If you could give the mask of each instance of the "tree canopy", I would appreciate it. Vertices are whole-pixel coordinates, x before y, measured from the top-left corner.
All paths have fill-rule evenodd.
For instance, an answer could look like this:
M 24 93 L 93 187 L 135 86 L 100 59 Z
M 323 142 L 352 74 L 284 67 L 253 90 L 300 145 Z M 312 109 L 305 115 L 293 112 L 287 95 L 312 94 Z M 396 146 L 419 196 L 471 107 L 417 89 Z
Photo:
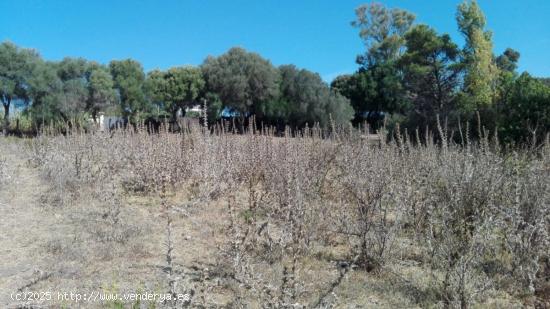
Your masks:
M 109 67 L 114 83 L 114 87 L 117 93 L 121 111 L 124 115 L 129 117 L 131 121 L 139 121 L 140 115 L 152 113 L 152 106 L 146 98 L 144 87 L 145 81 L 145 74 L 142 65 L 137 61 L 130 59 L 124 60 L 114 60 L 110 62 Z
M 255 53 L 251 53 L 241 48 L 231 48 L 228 52 L 218 57 L 208 56 L 201 67 L 206 81 L 207 87 L 209 91 L 217 94 L 223 105 L 244 115 L 248 113 L 255 113 L 258 106 L 272 100 L 278 96 L 278 90 L 279 75 L 277 69 L 267 60 Z
M 356 20 L 352 22 L 353 26 L 359 29 L 359 35 L 363 41 L 367 50 L 366 54 L 358 56 L 357 61 L 361 65 L 366 66 L 381 62 L 396 60 L 402 51 L 404 40 L 403 36 L 413 24 L 415 19 L 414 14 L 404 10 L 396 8 L 390 9 L 379 3 L 373 2 L 373 3 L 362 5 L 355 10 L 356 16 Z
M 409 94 L 411 105 L 409 116 L 410 120 L 423 127 L 435 124 L 436 115 L 446 116 L 455 108 L 456 90 L 460 82 L 459 78 L 463 66 L 458 62 L 460 51 L 448 34 L 438 35 L 435 30 L 425 25 L 418 25 L 413 28 L 405 35 L 406 43 L 406 51 L 400 60 L 400 65 L 403 71 L 404 84 Z
M 87 87 L 88 93 L 88 97 L 86 103 L 86 110 L 90 112 L 93 118 L 96 119 L 97 114 L 101 111 L 103 111 L 107 108 L 117 103 L 116 94 L 114 88 L 114 83 L 108 68 L 104 66 L 95 63 L 91 63 L 89 78 Z
M 205 82 L 200 68 L 192 67 L 177 67 L 171 68 L 165 71 L 154 70 L 148 73 L 147 80 L 147 86 L 153 102 L 159 104 L 175 119 L 178 110 L 185 112 L 185 108 L 199 103 L 199 98 L 202 96 L 205 89 Z
M 169 117 L 172 123 L 189 108 L 199 104 L 207 108 L 207 125 L 223 118 L 237 118 L 242 126 L 249 117 L 255 117 L 257 124 L 274 125 L 281 129 L 286 125 L 296 128 L 318 124 L 326 128 L 333 124 L 346 125 L 351 121 L 355 125 L 368 121 L 375 131 L 384 124 L 391 126 L 397 124 L 413 129 L 435 126 L 437 117 L 444 120 L 449 130 L 458 130 L 461 121 L 472 121 L 475 114 L 479 115 L 485 126 L 497 129 L 503 140 L 514 141 L 535 137 L 539 139 L 549 130 L 550 78 L 534 78 L 527 73 L 518 72 L 520 52 L 508 47 L 499 56 L 493 52 L 492 36 L 481 8 L 475 0 L 465 0 L 457 6 L 456 17 L 457 28 L 464 38 L 464 46 L 458 46 L 447 33 L 439 33 L 428 25 L 415 24 L 415 14 L 402 9 L 387 7 L 379 3 L 361 4 L 355 11 L 355 19 L 352 23 L 364 45 L 364 51 L 356 58 L 357 68 L 354 72 L 336 77 L 329 85 L 316 73 L 290 64 L 277 67 L 259 54 L 235 46 L 219 56 L 208 56 L 200 66 L 179 66 L 145 72 L 141 64 L 134 59 L 114 60 L 106 65 L 80 58 L 65 58 L 60 61 L 44 61 L 35 50 L 21 48 L 10 42 L 0 43 L 0 99 L 4 109 L 3 130 L 5 135 L 10 127 L 10 110 L 14 101 L 24 102 L 25 112 L 37 129 L 43 123 L 59 122 L 73 126 L 89 118 L 95 120 L 101 111 L 128 118 L 133 123 L 152 118 Z
M 529 73 L 523 73 L 512 85 L 509 95 L 502 109 L 500 125 L 500 132 L 508 141 L 517 140 L 526 140 L 534 138 L 544 138 L 544 135 L 550 132 L 550 88 L 538 79 L 534 78 Z
M 481 108 L 485 108 L 492 104 L 495 92 L 495 83 L 498 73 L 494 60 L 492 49 L 492 33 L 485 30 L 486 20 L 483 13 L 475 0 L 462 2 L 458 7 L 457 18 L 458 28 L 466 40 L 466 44 L 463 51 L 466 68 L 466 74 L 464 78 L 464 94 L 461 101 L 461 108 L 466 112 L 472 112 Z
M 262 106 L 262 113 L 276 122 L 282 122 L 290 125 L 293 127 L 301 127 L 307 124 L 311 125 L 318 123 L 322 126 L 328 126 L 331 118 L 335 123 L 342 124 L 348 123 L 353 117 L 353 110 L 348 99 L 333 91 L 324 83 L 319 75 L 310 71 L 303 69 L 299 69 L 292 65 L 284 65 L 279 67 L 281 77 L 279 98 Z
M 9 42 L 4 42 L 0 44 L 0 100 L 4 108 L 3 133 L 6 134 L 9 126 L 10 109 L 13 101 L 18 100 L 23 100 L 28 101 L 29 97 L 29 80 L 31 79 L 35 64 L 39 56 L 35 51 L 27 49 L 21 49 L 14 44 Z

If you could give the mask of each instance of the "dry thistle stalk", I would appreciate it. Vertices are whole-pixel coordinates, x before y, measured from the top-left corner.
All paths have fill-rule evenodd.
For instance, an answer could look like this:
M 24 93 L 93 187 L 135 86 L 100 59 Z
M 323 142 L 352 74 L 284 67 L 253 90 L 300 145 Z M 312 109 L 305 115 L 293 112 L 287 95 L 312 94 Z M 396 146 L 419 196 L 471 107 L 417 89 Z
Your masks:
M 188 206 L 210 210 L 214 217 L 218 200 L 228 202 L 215 228 L 226 232 L 219 236 L 222 243 L 215 253 L 227 269 L 216 278 L 234 296 L 232 306 L 255 306 L 269 308 L 352 306 L 353 302 L 341 289 L 345 281 L 353 277 L 384 278 L 405 268 L 419 270 L 425 274 L 425 286 L 420 286 L 408 272 L 399 273 L 412 291 L 428 290 L 423 299 L 411 297 L 410 306 L 484 306 L 488 296 L 503 293 L 519 299 L 518 294 L 541 300 L 549 292 L 550 248 L 550 138 L 539 148 L 509 152 L 496 141 L 498 137 L 477 124 L 477 142 L 471 134 L 469 122 L 462 125 L 456 134 L 438 120 L 435 137 L 432 131 L 415 130 L 413 139 L 406 132 L 381 133 L 379 144 L 371 143 L 349 127 L 339 128 L 334 124 L 326 131 L 316 125 L 299 132 L 287 128 L 281 137 L 275 136 L 276 130 L 268 128 L 248 128 L 235 135 L 236 124 L 211 125 L 211 130 L 193 124 L 176 134 L 163 129 L 152 135 L 144 128 L 120 130 L 107 134 L 42 135 L 30 142 L 29 155 L 51 185 L 52 200 L 68 207 L 84 188 L 93 187 L 98 192 L 116 192 L 117 196 L 159 194 L 163 211 L 166 267 L 169 292 L 207 290 L 205 282 L 184 283 L 188 278 L 174 261 L 178 246 L 174 232 L 179 224 L 168 201 L 168 193 L 188 192 Z M 110 205 L 106 212 L 114 225 L 124 227 L 126 218 L 120 208 Z M 311 279 L 312 265 L 318 267 L 315 274 L 324 280 Z M 192 305 L 200 305 L 197 296 Z M 112 187 L 101 187 L 107 181 Z

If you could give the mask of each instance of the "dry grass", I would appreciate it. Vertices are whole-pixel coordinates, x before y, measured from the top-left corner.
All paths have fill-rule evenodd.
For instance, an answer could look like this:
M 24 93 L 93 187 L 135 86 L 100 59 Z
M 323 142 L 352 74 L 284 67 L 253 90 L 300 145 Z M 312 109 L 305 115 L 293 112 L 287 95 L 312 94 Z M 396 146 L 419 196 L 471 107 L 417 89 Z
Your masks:
M 504 151 L 486 138 L 478 143 L 466 141 L 460 146 L 448 140 L 436 146 L 431 138 L 413 143 L 404 136 L 374 144 L 354 130 L 335 130 L 331 133 L 309 130 L 292 137 L 275 137 L 268 132 L 250 132 L 237 136 L 219 129 L 215 133 L 193 128 L 181 134 L 120 131 L 109 134 L 73 134 L 65 136 L 40 136 L 29 143 L 30 162 L 39 168 L 49 187 L 41 196 L 42 206 L 61 217 L 71 232 L 59 234 L 44 245 L 45 252 L 62 262 L 61 268 L 71 268 L 80 286 L 95 288 L 114 285 L 117 290 L 151 290 L 192 295 L 190 302 L 163 304 L 167 306 L 248 308 L 486 307 L 542 306 L 549 303 L 550 143 L 536 149 Z M 55 275 L 43 284 L 63 286 L 74 282 Z

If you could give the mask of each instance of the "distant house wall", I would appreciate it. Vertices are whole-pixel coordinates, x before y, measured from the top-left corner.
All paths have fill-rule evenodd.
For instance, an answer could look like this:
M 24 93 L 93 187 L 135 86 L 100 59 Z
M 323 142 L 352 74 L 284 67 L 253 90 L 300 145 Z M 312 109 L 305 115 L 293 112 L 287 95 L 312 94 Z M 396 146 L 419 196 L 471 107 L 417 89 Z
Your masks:
M 202 109 L 201 105 L 196 105 L 190 108 L 186 108 L 185 111 L 188 112 L 193 112 L 202 113 L 203 109 Z
M 103 114 L 100 114 L 98 118 L 99 129 L 100 131 L 104 131 L 104 118 L 105 118 Z

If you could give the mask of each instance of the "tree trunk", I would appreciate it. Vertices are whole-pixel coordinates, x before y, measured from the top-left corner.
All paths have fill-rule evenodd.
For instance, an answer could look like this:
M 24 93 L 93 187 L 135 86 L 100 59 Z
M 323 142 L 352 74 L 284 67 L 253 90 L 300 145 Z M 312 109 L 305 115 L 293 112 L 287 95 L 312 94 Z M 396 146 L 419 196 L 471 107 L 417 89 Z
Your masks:
M 172 110 L 171 120 L 172 124 L 172 130 L 170 131 L 176 132 L 180 129 L 179 126 L 177 114 L 179 110 L 179 108 L 177 108 Z
M 5 137 L 8 133 L 9 127 L 9 113 L 10 103 L 12 103 L 8 100 L 7 102 L 3 103 L 4 111 L 4 121 L 3 130 L 3 134 Z
M 240 133 L 243 134 L 245 133 L 245 118 L 244 113 L 241 113 L 241 111 L 239 116 L 240 128 Z

